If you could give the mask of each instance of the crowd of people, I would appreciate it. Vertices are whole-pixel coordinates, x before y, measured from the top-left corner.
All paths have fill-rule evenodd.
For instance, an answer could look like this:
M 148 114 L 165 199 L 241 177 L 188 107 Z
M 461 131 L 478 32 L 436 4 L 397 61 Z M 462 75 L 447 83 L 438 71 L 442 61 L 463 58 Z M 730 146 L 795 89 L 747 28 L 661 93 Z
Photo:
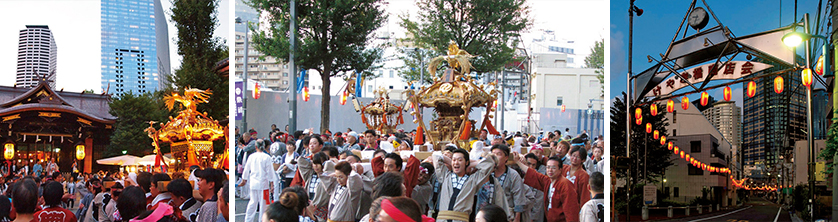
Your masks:
M 62 172 L 53 161 L 48 160 L 41 163 L 22 160 L 13 165 L 10 160 L 0 168 L 3 174 L 0 181 L 0 221 L 49 222 L 80 222 L 131 221 L 150 222 L 154 221 L 199 222 L 228 221 L 229 214 L 227 174 L 224 170 L 209 168 L 201 169 L 197 166 L 191 167 L 189 172 L 161 173 L 140 172 L 136 173 L 117 172 L 79 173 L 74 164 L 73 171 Z
M 249 200 L 245 215 L 245 222 L 326 221 L 516 221 L 603 221 L 603 136 L 592 139 L 584 132 L 578 135 L 557 131 L 530 135 L 522 133 L 491 135 L 482 129 L 479 136 L 470 139 L 468 148 L 451 143 L 434 150 L 431 143 L 413 145 L 416 131 L 380 135 L 372 129 L 359 134 L 351 129 L 333 134 L 328 131 L 317 135 L 312 129 L 293 132 L 278 130 L 274 124 L 266 137 L 262 137 L 253 129 L 243 132 L 236 128 L 236 154 L 237 196 Z M 434 151 L 443 151 L 420 160 L 410 152 L 396 151 Z M 373 151 L 370 160 L 362 159 L 359 151 Z

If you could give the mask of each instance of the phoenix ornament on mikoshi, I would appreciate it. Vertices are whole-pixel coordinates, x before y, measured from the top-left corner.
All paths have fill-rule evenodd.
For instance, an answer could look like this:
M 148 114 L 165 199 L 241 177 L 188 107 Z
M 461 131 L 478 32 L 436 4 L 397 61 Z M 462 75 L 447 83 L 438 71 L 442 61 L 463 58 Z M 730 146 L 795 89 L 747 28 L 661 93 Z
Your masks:
M 452 143 L 466 149 L 470 148 L 468 139 L 477 135 L 485 127 L 492 134 L 498 134 L 490 121 L 493 116 L 491 114 L 494 109 L 492 105 L 496 99 L 497 90 L 494 89 L 494 83 L 478 86 L 468 75 L 472 66 L 468 59 L 475 58 L 452 42 L 448 48 L 448 55 L 436 57 L 429 64 L 427 68 L 431 76 L 436 76 L 437 69 L 445 64 L 441 77 L 434 77 L 434 84 L 427 87 L 423 87 L 417 92 L 410 90 L 404 91 L 415 110 L 410 113 L 415 118 L 414 122 L 419 124 L 417 131 L 418 135 L 416 141 L 423 141 L 421 134 L 432 144 L 435 149 L 441 149 L 445 144 Z M 480 127 L 475 127 L 476 120 L 467 119 L 473 108 L 483 107 L 487 109 Z M 438 117 L 430 121 L 428 127 L 422 120 L 422 113 L 415 111 L 424 107 L 433 107 Z
M 202 167 L 211 167 L 213 152 L 213 141 L 220 139 L 226 139 L 226 133 L 227 127 L 220 124 L 205 113 L 197 112 L 197 105 L 201 103 L 207 103 L 210 96 L 212 94 L 210 90 L 202 90 L 187 87 L 181 95 L 176 92 L 169 96 L 164 96 L 164 103 L 169 110 L 174 110 L 179 103 L 182 109 L 175 118 L 170 117 L 168 122 L 160 124 L 160 129 L 155 129 L 151 126 L 145 130 L 154 141 L 153 144 L 159 155 L 159 143 L 170 143 L 173 156 L 178 162 L 175 167 L 180 169 L 194 165 L 198 165 Z M 149 123 L 153 125 L 154 121 Z

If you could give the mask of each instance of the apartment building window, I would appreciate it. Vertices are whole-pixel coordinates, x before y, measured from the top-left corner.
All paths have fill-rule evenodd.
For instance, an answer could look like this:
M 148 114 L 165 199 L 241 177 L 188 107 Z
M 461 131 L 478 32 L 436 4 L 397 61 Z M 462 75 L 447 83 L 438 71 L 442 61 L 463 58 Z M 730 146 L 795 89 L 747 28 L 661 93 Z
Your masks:
M 389 72 L 389 76 L 390 78 L 394 78 L 394 70 L 390 70 Z M 391 88 L 392 90 L 392 87 Z
M 688 175 L 703 175 L 704 171 L 700 168 L 694 166 L 690 164 L 688 164 Z
M 561 106 L 563 103 L 563 98 L 560 96 L 558 96 L 557 99 L 557 106 Z
M 679 187 L 674 187 L 673 190 L 674 190 L 673 193 L 673 197 L 679 197 Z
M 700 153 L 701 151 L 701 141 L 690 141 L 691 153 Z

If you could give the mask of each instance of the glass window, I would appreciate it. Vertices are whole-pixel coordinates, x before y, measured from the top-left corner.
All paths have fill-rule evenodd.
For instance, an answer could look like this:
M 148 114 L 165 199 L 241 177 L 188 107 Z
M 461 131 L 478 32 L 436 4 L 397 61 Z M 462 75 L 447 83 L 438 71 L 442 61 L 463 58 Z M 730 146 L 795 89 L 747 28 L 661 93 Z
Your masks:
M 561 106 L 563 103 L 563 98 L 562 96 L 558 96 L 557 99 L 557 106 Z

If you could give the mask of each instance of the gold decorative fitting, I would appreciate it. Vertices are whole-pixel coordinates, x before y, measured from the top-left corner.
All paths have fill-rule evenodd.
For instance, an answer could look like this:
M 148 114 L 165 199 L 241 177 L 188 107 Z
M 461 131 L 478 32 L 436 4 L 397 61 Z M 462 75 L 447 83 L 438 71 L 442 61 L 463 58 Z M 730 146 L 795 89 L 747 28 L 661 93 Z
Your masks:
M 4 122 L 12 120 L 18 119 L 20 118 L 20 114 L 16 114 L 14 115 L 13 115 L 2 117 L 3 121 Z
M 40 111 L 38 116 L 40 117 L 57 118 L 61 116 L 61 113 L 42 112 L 41 113 Z
M 91 125 L 92 122 L 88 120 L 83 119 L 83 118 L 80 117 L 76 120 L 79 122 L 87 125 Z

